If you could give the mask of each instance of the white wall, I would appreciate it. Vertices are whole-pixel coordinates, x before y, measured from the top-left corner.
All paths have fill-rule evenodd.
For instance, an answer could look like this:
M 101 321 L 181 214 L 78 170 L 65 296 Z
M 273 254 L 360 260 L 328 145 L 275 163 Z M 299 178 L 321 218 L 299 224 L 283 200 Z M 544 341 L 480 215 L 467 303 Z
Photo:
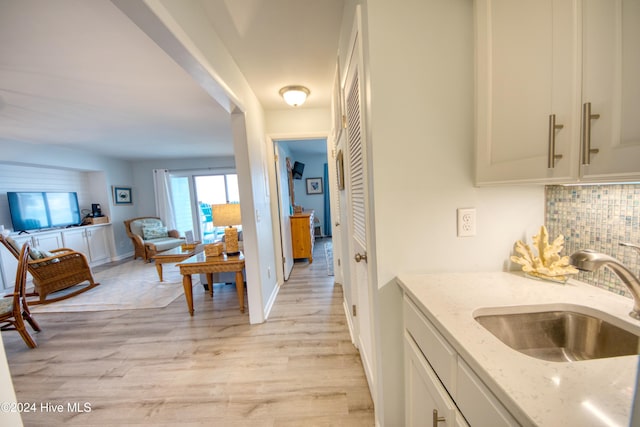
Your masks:
M 266 131 L 269 136 L 276 139 L 311 137 L 328 137 L 331 127 L 331 113 L 329 109 L 317 108 L 313 109 L 309 108 L 305 108 L 297 109 L 292 107 L 281 110 L 270 110 L 265 112 L 266 124 Z
M 12 404 L 16 405 L 17 401 L 7 360 L 2 338 L 0 335 L 0 384 L 2 385 L 0 388 L 0 403 L 5 405 Z M 22 427 L 23 425 L 20 411 L 10 411 L 4 410 L 0 412 L 0 425 L 7 426 Z M 37 409 L 39 409 L 39 402 L 35 404 Z
M 374 255 L 376 268 L 373 287 L 378 289 L 374 303 L 377 356 L 378 360 L 377 393 L 380 398 L 376 408 L 378 419 L 383 425 L 401 425 L 403 418 L 402 352 L 388 350 L 402 348 L 402 321 L 400 293 L 393 281 L 398 274 L 412 272 L 503 270 L 516 240 L 534 234 L 544 220 L 544 193 L 542 187 L 477 188 L 473 185 L 474 79 L 473 0 L 405 0 L 398 2 L 370 0 L 363 7 L 366 94 L 370 177 L 373 187 L 374 217 L 372 223 L 375 241 Z M 456 238 L 456 209 L 460 207 L 475 207 L 477 211 L 477 237 Z M 341 59 L 345 52 L 348 31 L 341 38 Z

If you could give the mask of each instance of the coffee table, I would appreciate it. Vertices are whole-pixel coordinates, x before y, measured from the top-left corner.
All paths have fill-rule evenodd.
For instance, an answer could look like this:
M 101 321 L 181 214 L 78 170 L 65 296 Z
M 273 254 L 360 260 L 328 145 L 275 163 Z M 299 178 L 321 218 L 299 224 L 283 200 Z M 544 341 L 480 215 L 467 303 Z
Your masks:
M 204 252 L 199 252 L 177 264 L 183 277 L 183 285 L 187 304 L 190 315 L 194 315 L 193 300 L 192 274 L 205 274 L 207 278 L 209 294 L 213 298 L 213 273 L 232 272 L 236 272 L 236 289 L 241 313 L 244 313 L 244 281 L 242 272 L 245 266 L 244 254 L 241 252 L 237 255 L 227 255 L 226 253 L 219 256 L 209 256 L 208 258 Z
M 169 263 L 177 263 L 183 261 L 197 253 L 202 252 L 204 246 L 198 245 L 187 249 L 182 249 L 182 247 L 178 247 L 165 251 L 157 253 L 154 256 L 155 264 L 158 274 L 160 281 L 163 281 L 163 269 L 162 264 Z

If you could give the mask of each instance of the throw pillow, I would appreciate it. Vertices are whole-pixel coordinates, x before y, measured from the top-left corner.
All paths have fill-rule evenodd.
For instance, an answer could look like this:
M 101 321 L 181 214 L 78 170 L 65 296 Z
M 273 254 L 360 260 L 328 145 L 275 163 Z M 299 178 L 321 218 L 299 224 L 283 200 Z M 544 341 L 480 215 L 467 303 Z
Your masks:
M 21 249 L 21 246 L 12 238 L 8 236 L 6 238 L 5 236 L 5 241 L 10 244 L 10 246 L 16 251 L 14 252 L 20 253 Z
M 29 255 L 32 260 L 36 260 L 40 259 L 45 258 L 45 257 L 41 251 L 35 248 L 30 248 L 29 251 Z
M 54 256 L 54 254 L 50 252 L 45 250 L 41 250 L 34 248 L 30 248 L 29 253 L 30 258 L 35 261 L 36 260 L 47 258 Z M 60 262 L 60 259 L 56 258 L 43 262 L 37 263 L 33 263 L 32 266 L 37 267 L 41 266 Z
M 154 226 L 143 226 L 143 236 L 144 240 L 148 240 L 168 237 L 168 232 L 167 227 L 163 226 L 162 227 Z

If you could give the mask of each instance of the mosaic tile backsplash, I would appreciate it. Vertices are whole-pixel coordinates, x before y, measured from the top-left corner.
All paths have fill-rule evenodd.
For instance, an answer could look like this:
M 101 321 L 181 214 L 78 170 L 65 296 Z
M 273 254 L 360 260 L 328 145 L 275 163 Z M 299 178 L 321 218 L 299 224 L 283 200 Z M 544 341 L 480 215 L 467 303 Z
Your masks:
M 575 186 L 546 186 L 546 206 L 545 221 L 551 240 L 561 234 L 565 236 L 565 246 L 563 254 L 568 255 L 579 249 L 589 248 L 615 257 L 636 274 L 640 274 L 640 251 L 631 248 L 619 246 L 619 242 L 628 242 L 640 245 L 640 184 L 625 184 L 621 185 Z M 627 289 L 609 269 L 602 268 L 593 273 L 579 272 L 577 279 L 616 293 L 631 297 Z

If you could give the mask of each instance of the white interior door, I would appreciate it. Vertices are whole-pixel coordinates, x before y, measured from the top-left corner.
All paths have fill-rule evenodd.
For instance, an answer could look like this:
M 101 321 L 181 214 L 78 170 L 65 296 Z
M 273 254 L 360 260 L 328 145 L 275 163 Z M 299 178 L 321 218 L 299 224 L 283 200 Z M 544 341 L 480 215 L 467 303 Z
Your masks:
M 277 142 L 275 145 L 276 163 L 276 174 L 280 225 L 280 232 L 283 263 L 283 276 L 284 280 L 288 280 L 293 267 L 293 257 L 290 220 L 290 213 L 289 209 L 290 203 L 290 194 L 288 181 L 289 179 L 289 170 L 285 153 Z
M 333 241 L 334 273 L 334 279 L 336 283 L 342 284 L 346 294 L 348 284 L 344 279 L 344 270 L 342 260 L 344 251 L 342 245 L 344 233 L 348 233 L 347 224 L 343 223 L 346 219 L 346 213 L 344 209 L 347 205 L 345 188 L 339 189 L 336 178 L 336 184 L 331 195 L 331 201 L 333 225 L 332 236 Z M 334 148 L 334 175 L 340 174 L 344 184 L 344 174 L 345 170 L 344 166 L 345 140 L 345 136 L 346 132 L 343 132 L 337 142 Z M 338 154 L 342 157 L 341 170 L 337 172 L 338 165 L 337 158 Z M 348 298 L 349 303 L 348 308 L 352 306 L 351 295 L 344 295 Z
M 345 99 L 347 123 L 347 172 L 349 177 L 347 187 L 348 211 L 350 234 L 349 241 L 350 247 L 351 279 L 357 298 L 356 305 L 357 343 L 372 395 L 375 395 L 375 367 L 373 333 L 371 314 L 371 298 L 367 257 L 367 249 L 368 197 L 365 127 L 363 121 L 363 101 L 361 75 L 362 56 L 358 31 L 359 25 L 356 25 L 351 54 L 346 73 L 345 91 Z

